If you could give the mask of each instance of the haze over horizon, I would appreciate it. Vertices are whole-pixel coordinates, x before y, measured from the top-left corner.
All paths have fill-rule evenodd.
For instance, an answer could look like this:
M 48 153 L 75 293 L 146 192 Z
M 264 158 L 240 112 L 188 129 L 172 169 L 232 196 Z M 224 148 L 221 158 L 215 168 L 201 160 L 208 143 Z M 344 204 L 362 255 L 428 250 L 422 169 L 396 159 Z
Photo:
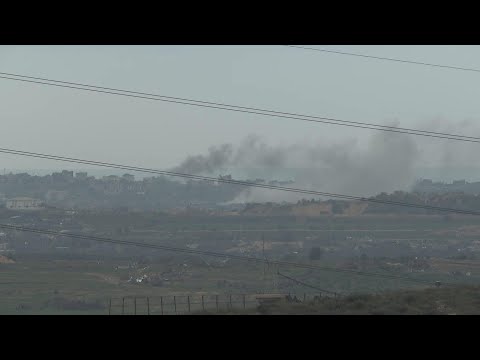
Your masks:
M 480 130 L 476 125 L 478 117 L 476 94 L 478 79 L 476 74 L 325 54 L 273 46 L 0 46 L 0 70 L 6 72 L 197 99 L 339 118 L 350 120 L 479 136 Z M 2 79 L 0 83 L 0 95 L 2 99 L 2 119 L 10 125 L 2 131 L 2 147 L 157 168 L 173 168 L 189 156 L 204 154 L 209 147 L 227 143 L 237 146 L 247 133 L 254 134 L 272 146 L 306 143 L 334 146 L 355 141 L 360 149 L 367 149 L 372 131 L 214 110 L 23 83 Z M 329 46 L 326 48 L 422 61 L 474 67 L 480 48 L 472 46 Z M 467 165 L 474 167 L 479 161 L 471 155 L 477 145 L 414 136 L 422 156 L 420 167 L 452 168 Z M 57 169 L 68 168 L 66 164 L 0 154 L 0 168 L 32 169 L 47 168 Z M 457 162 L 466 156 L 464 164 Z M 27 98 L 30 106 L 24 106 Z

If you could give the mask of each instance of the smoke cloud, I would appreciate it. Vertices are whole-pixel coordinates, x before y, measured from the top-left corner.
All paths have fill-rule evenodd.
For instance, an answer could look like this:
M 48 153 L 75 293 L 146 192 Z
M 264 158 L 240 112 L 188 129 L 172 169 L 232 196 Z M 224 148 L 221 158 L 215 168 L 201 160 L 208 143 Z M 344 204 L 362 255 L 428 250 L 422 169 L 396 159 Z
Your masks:
M 224 170 L 229 163 L 233 153 L 233 145 L 229 144 L 224 144 L 222 145 L 209 147 L 207 155 L 197 155 L 188 157 L 178 166 L 172 169 L 172 171 L 190 174 L 211 174 L 215 172 Z
M 419 156 L 419 150 L 412 137 L 383 132 L 371 133 L 367 146 L 362 147 L 354 140 L 331 145 L 321 143 L 313 144 L 303 144 L 269 145 L 261 138 L 255 135 L 248 136 L 237 146 L 227 144 L 211 147 L 206 155 L 190 156 L 177 167 L 175 171 L 187 173 L 217 175 L 231 168 L 253 168 L 274 172 L 290 170 L 294 183 L 289 186 L 329 192 L 334 192 L 360 196 L 371 196 L 383 191 L 388 192 L 409 188 L 415 179 L 414 168 Z M 291 202 L 304 198 L 305 195 L 258 188 L 246 188 L 233 202 L 263 202 L 267 201 L 278 202 L 284 201 Z
M 398 190 L 410 190 L 415 181 L 427 173 L 435 173 L 449 181 L 453 178 L 460 179 L 467 173 L 480 181 L 480 160 L 477 155 L 478 144 L 384 132 L 368 132 L 360 139 L 368 141 L 362 143 L 356 138 L 332 144 L 321 141 L 313 143 L 298 143 L 275 145 L 269 145 L 259 136 L 249 135 L 237 145 L 225 144 L 210 148 L 207 155 L 190 156 L 174 170 L 189 173 L 215 175 L 237 169 L 243 169 L 243 179 L 261 177 L 267 180 L 287 180 L 283 174 L 289 174 L 288 179 L 293 179 L 295 183 L 288 186 L 334 193 L 339 193 L 358 196 L 370 196 L 385 192 L 392 192 Z M 283 201 L 292 202 L 302 199 L 306 195 L 256 188 L 246 188 L 233 202 L 279 202 Z M 455 134 L 466 134 L 480 137 L 477 121 L 465 120 L 455 125 L 445 119 L 438 117 L 418 125 L 418 129 Z M 396 121 L 389 126 L 398 126 L 400 122 Z

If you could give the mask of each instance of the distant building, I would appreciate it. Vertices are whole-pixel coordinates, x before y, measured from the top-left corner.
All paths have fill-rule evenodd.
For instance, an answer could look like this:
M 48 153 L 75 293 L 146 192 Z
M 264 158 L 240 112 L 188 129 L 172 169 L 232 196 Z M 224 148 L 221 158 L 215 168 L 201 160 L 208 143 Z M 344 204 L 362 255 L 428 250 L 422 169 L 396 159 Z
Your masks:
M 109 195 L 117 194 L 122 192 L 121 179 L 119 176 L 114 175 L 110 175 L 108 176 L 104 176 L 103 179 L 104 194 Z
M 421 184 L 424 185 L 432 185 L 433 183 L 434 182 L 430 179 L 424 179 L 418 182 Z
M 115 175 L 110 175 L 106 176 L 103 176 L 103 181 L 108 182 L 118 182 L 120 179 L 120 177 Z
M 133 181 L 131 182 L 135 181 L 135 176 L 130 174 L 124 174 L 122 177 L 123 179 L 129 181 Z
M 6 208 L 16 210 L 37 210 L 42 208 L 42 201 L 37 199 L 25 197 L 15 197 L 17 198 L 8 199 L 6 202 Z
M 86 180 L 88 177 L 88 173 L 86 172 L 77 172 L 75 175 L 76 179 L 81 180 Z
M 153 184 L 156 180 L 156 178 L 154 177 L 147 177 L 143 178 L 142 182 L 145 184 Z
M 52 180 L 55 182 L 72 182 L 73 180 L 73 171 L 64 170 L 60 173 L 56 172 L 52 173 Z

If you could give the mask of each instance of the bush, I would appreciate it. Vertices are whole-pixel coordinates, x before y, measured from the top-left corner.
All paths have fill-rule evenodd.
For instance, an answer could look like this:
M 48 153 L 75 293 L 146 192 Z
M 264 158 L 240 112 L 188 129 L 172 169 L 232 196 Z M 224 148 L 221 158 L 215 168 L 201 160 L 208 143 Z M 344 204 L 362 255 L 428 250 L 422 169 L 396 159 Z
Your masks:
M 52 307 L 63 310 L 97 310 L 104 309 L 106 306 L 98 301 L 90 302 L 83 300 L 75 299 L 71 299 L 63 297 L 56 297 L 51 300 L 47 301 L 46 305 Z
M 322 257 L 323 253 L 323 251 L 321 248 L 317 247 L 312 247 L 310 251 L 309 258 L 311 260 L 318 260 Z
M 404 300 L 407 304 L 411 304 L 415 302 L 416 300 L 415 296 L 410 294 L 410 295 L 405 296 Z

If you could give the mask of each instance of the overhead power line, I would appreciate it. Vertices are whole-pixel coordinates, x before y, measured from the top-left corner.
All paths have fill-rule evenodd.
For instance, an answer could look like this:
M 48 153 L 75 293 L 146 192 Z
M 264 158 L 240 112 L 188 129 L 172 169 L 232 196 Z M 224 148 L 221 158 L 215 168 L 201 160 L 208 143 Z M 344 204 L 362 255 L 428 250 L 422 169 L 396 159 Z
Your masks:
M 1 153 L 59 161 L 104 167 L 152 174 L 176 177 L 213 182 L 217 182 L 243 186 L 253 187 L 310 195 L 322 196 L 336 198 L 380 204 L 399 206 L 429 210 L 462 214 L 467 215 L 480 215 L 480 212 L 471 210 L 465 210 L 427 205 L 385 200 L 348 195 L 296 188 L 250 182 L 248 181 L 234 180 L 174 172 L 141 167 L 124 165 L 111 163 L 60 156 L 40 153 L 36 153 L 4 148 L 0 148 Z
M 278 275 L 289 280 L 294 282 L 300 285 L 317 290 L 323 292 L 328 293 L 333 295 L 337 295 L 337 293 L 332 291 L 327 290 L 311 285 L 299 280 L 288 276 L 283 274 L 278 271 L 277 270 L 277 275 Z
M 281 46 L 306 50 L 343 55 L 359 57 L 380 60 L 411 64 L 418 65 L 449 69 L 453 70 L 457 70 L 473 72 L 480 72 L 480 69 L 463 67 L 447 65 L 438 64 L 407 60 L 403 59 L 384 57 L 375 56 L 363 54 L 341 51 L 325 49 L 309 47 L 305 46 L 293 45 L 283 45 Z
M 261 263 L 267 262 L 274 265 L 333 272 L 389 279 L 403 280 L 420 283 L 431 284 L 431 281 L 420 279 L 416 279 L 406 276 L 376 273 L 347 269 L 338 269 L 329 267 L 307 264 L 297 263 L 284 261 L 270 260 L 248 256 L 222 253 L 203 250 L 188 249 L 163 245 L 158 245 L 146 243 L 108 238 L 89 235 L 76 234 L 39 229 L 29 228 L 20 226 L 5 224 L 0 224 L 1 229 L 11 230 L 39 234 L 66 237 L 76 239 L 85 240 L 122 245 L 133 246 L 158 250 L 169 251 L 190 254 L 233 259 Z
M 345 120 L 334 118 L 278 111 L 253 107 L 240 106 L 223 103 L 202 101 L 193 99 L 169 96 L 105 87 L 84 84 L 22 75 L 2 72 L 0 72 L 0 79 L 4 79 L 44 85 L 79 90 L 114 95 L 158 101 L 183 105 L 192 106 L 243 113 L 302 121 L 357 128 L 389 132 L 459 141 L 467 142 L 480 143 L 480 137 L 462 135 L 399 127 L 382 125 L 370 123 Z

